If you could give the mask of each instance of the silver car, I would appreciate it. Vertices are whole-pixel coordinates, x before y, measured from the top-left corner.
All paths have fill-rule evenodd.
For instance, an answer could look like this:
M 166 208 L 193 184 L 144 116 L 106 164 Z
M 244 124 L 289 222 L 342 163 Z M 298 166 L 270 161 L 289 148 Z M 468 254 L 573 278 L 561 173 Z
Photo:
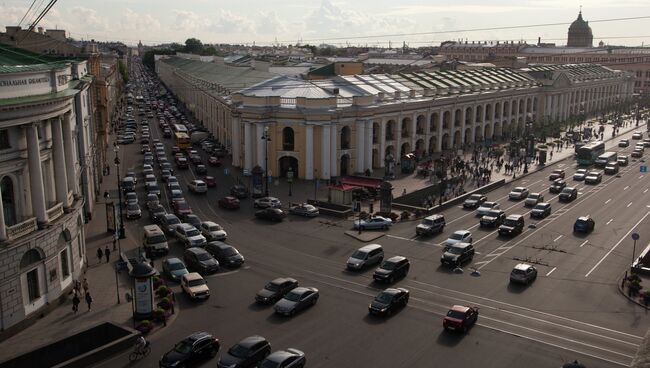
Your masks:
M 142 214 L 139 206 L 136 201 L 135 203 L 131 203 L 127 204 L 126 209 L 126 217 L 127 219 L 131 219 L 140 218 Z

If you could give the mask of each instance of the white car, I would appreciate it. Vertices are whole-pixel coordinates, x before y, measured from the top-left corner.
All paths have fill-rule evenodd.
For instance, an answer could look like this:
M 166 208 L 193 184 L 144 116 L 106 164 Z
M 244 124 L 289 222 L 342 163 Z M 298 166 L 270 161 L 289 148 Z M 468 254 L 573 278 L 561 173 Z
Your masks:
M 585 183 L 588 184 L 597 184 L 601 182 L 602 180 L 602 173 L 598 171 L 591 171 L 593 172 L 589 172 L 585 178 Z
M 523 199 L 527 197 L 529 193 L 529 190 L 525 187 L 515 187 L 509 194 L 509 198 L 515 200 L 519 200 Z
M 219 241 L 223 241 L 226 239 L 227 235 L 226 231 L 218 224 L 214 222 L 210 221 L 206 221 L 201 223 L 200 228 L 202 234 L 208 241 L 212 241 L 216 240 Z
M 500 205 L 496 202 L 484 202 L 477 210 L 477 216 L 481 217 L 487 214 L 489 211 L 494 210 L 500 209 Z
M 635 131 L 632 136 L 632 139 L 637 140 L 643 139 L 643 133 L 639 131 Z
M 202 180 L 192 180 L 188 185 L 188 189 L 190 192 L 199 193 L 207 193 L 208 189 L 207 184 Z
M 257 208 L 281 208 L 281 203 L 279 199 L 274 197 L 262 197 L 264 198 L 259 198 L 254 201 L 254 207 Z
M 177 225 L 175 229 L 176 237 L 184 244 L 186 248 L 193 247 L 198 247 L 202 246 L 206 244 L 206 239 L 201 233 L 201 232 L 192 225 L 188 223 L 182 223 Z
M 196 272 L 192 272 L 183 275 L 181 279 L 181 286 L 182 290 L 186 293 L 193 299 L 204 299 L 209 298 L 210 294 L 209 288 L 206 282 L 200 274 Z
M 446 249 L 447 248 L 458 243 L 472 243 L 472 235 L 470 231 L 466 230 L 458 230 L 451 234 L 444 244 Z
M 587 174 L 588 170 L 586 169 L 579 169 L 574 173 L 573 178 L 574 180 L 579 181 L 583 181 L 585 178 Z

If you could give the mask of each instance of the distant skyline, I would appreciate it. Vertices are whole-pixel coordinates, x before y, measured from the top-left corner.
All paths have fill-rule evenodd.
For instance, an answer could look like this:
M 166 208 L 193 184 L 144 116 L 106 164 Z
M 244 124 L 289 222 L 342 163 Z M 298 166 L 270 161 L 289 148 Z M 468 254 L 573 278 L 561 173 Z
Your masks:
M 458 0 L 453 2 L 406 0 L 395 1 L 379 0 L 266 0 L 241 0 L 228 2 L 209 0 L 187 0 L 183 1 L 153 0 L 65 0 L 57 2 L 39 25 L 45 28 L 65 29 L 74 39 L 95 39 L 99 41 L 120 41 L 133 46 L 140 40 L 146 45 L 173 42 L 183 43 L 187 38 L 194 37 L 205 43 L 238 43 L 268 45 L 277 42 L 281 44 L 294 44 L 298 42 L 314 44 L 326 43 L 341 46 L 348 44 L 387 47 L 390 41 L 393 47 L 401 47 L 403 40 L 412 47 L 427 46 L 438 46 L 442 41 L 464 39 L 471 41 L 522 40 L 534 44 L 540 36 L 543 42 L 565 45 L 569 23 L 575 20 L 582 4 L 583 18 L 590 22 L 594 37 L 594 47 L 602 40 L 605 44 L 635 46 L 650 45 L 650 19 L 604 22 L 592 21 L 618 18 L 650 16 L 649 0 L 537 0 L 533 1 L 497 0 L 489 2 L 478 0 Z M 31 0 L 5 0 L 0 3 L 0 24 L 4 26 L 17 25 L 31 4 Z M 453 32 L 449 31 L 554 23 L 568 23 L 564 25 L 468 32 Z M 33 9 L 21 25 L 26 28 L 35 17 Z M 37 0 L 34 6 L 44 7 L 47 1 Z M 431 32 L 435 34 L 404 35 Z M 383 36 L 361 39 L 366 36 Z

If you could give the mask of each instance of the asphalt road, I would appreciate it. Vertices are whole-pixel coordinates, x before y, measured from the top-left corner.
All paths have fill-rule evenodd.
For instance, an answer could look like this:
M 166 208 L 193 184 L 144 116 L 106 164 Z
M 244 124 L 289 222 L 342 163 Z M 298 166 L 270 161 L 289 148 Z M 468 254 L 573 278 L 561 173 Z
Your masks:
M 564 361 L 578 359 L 589 367 L 615 367 L 628 366 L 650 322 L 644 311 L 621 296 L 617 286 L 621 276 L 633 258 L 630 232 L 637 231 L 643 240 L 637 244 L 637 255 L 650 237 L 650 180 L 639 172 L 639 160 L 631 160 L 618 177 L 604 175 L 602 184 L 592 186 L 573 182 L 571 177 L 576 168 L 573 160 L 564 160 L 490 193 L 488 199 L 498 201 L 507 214 L 526 214 L 526 225 L 536 225 L 511 239 L 499 238 L 493 230 L 480 229 L 474 213 L 460 208 L 452 208 L 444 212 L 448 224 L 443 234 L 430 237 L 415 237 L 415 222 L 398 223 L 376 242 L 384 246 L 387 257 L 398 254 L 409 258 L 411 265 L 409 276 L 395 283 L 412 291 L 409 306 L 388 319 L 372 318 L 367 315 L 367 305 L 384 286 L 372 283 L 372 270 L 352 274 L 344 270 L 345 261 L 362 243 L 344 234 L 351 226 L 351 221 L 322 218 L 307 219 L 290 217 L 278 225 L 254 220 L 252 199 L 243 200 L 239 211 L 218 210 L 216 200 L 225 195 L 233 181 L 232 176 L 223 176 L 223 168 L 209 168 L 209 174 L 217 178 L 218 186 L 205 195 L 185 194 L 194 212 L 202 219 L 218 222 L 229 232 L 228 242 L 236 246 L 246 258 L 244 268 L 223 271 L 207 277 L 212 295 L 206 302 L 192 302 L 176 287 L 179 315 L 173 323 L 151 336 L 152 354 L 136 365 L 155 366 L 157 359 L 183 337 L 197 330 L 208 330 L 221 340 L 222 351 L 246 336 L 259 334 L 269 339 L 274 350 L 292 347 L 305 351 L 309 367 L 423 367 L 451 365 L 459 367 L 560 367 Z M 317 305 L 291 318 L 274 316 L 271 308 L 253 305 L 254 294 L 269 280 L 280 276 L 297 278 L 302 286 L 316 286 L 322 293 Z M 477 256 L 462 274 L 440 267 L 441 244 L 454 230 L 472 230 Z M 445 333 L 442 328 L 442 316 L 453 303 L 480 306 L 479 323 L 465 335 Z M 531 192 L 543 192 L 552 205 L 552 215 L 541 221 L 531 221 L 522 202 L 508 201 L 507 195 L 511 188 L 520 185 L 528 186 Z M 577 184 L 579 191 L 578 199 L 568 204 L 559 203 L 555 194 L 548 193 L 548 174 L 555 168 L 565 169 L 569 185 Z M 527 288 L 508 285 L 509 270 L 521 260 L 535 263 L 539 271 L 539 278 Z M 141 172 L 142 162 L 138 143 L 122 147 L 123 171 L 132 166 L 139 175 L 138 192 L 142 201 L 145 197 Z M 590 214 L 596 221 L 595 232 L 585 236 L 574 235 L 571 228 L 577 216 Z M 150 222 L 144 209 L 143 219 L 127 223 L 127 235 L 133 239 L 140 239 L 140 227 Z M 102 366 L 129 366 L 124 354 L 105 362 Z M 176 171 L 180 181 L 194 179 L 192 170 Z M 171 255 L 182 257 L 182 246 L 171 240 Z M 152 138 L 161 137 L 157 124 L 151 119 Z M 167 146 L 170 160 L 172 141 L 161 139 Z M 480 276 L 471 276 L 470 267 L 480 270 Z M 203 365 L 215 366 L 216 359 Z

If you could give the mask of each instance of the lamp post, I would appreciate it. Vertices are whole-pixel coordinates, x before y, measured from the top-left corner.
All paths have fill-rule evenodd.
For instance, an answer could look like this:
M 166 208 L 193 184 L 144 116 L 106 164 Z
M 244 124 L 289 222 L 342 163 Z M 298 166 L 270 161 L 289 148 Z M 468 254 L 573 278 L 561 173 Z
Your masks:
M 292 185 L 293 177 L 294 173 L 292 168 L 291 165 L 288 169 L 287 174 L 287 181 L 289 184 L 289 191 L 288 196 L 292 196 Z
M 265 188 L 265 196 L 268 197 L 269 195 L 269 191 L 268 184 L 269 180 L 268 167 L 268 142 L 272 140 L 271 139 L 268 133 L 268 126 L 264 126 L 264 133 L 261 139 L 265 141 L 265 174 L 264 178 L 265 184 L 264 182 Z
M 530 143 L 530 138 L 529 133 L 530 135 L 530 129 L 532 125 L 532 122 L 528 121 L 526 122 L 524 136 L 525 134 L 525 150 L 524 165 L 524 169 L 523 173 L 526 174 L 528 173 L 529 147 Z
M 119 202 L 118 203 L 120 223 L 119 230 L 118 242 L 118 246 L 121 253 L 121 247 L 119 243 L 119 239 L 124 239 L 125 237 L 124 220 L 122 206 L 123 208 L 122 191 L 120 185 L 121 184 L 120 173 L 120 161 L 118 156 L 119 152 L 119 146 L 115 144 L 114 148 L 115 156 L 114 162 L 116 166 L 117 170 L 117 180 L 118 198 Z

